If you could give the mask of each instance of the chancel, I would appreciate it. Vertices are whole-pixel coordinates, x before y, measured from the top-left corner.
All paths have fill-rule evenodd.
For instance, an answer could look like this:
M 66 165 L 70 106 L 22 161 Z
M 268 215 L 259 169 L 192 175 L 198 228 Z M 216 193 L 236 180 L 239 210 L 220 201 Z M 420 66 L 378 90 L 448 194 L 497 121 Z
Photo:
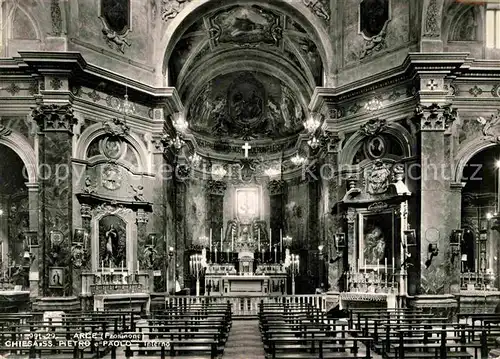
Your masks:
M 500 8 L 497 1 L 313 0 L 148 0 L 54 0 L 24 1 L 0 0 L 0 356 L 39 358 L 195 357 L 226 358 L 500 358 L 500 218 Z M 41 333 L 52 333 L 61 345 L 49 348 L 40 343 L 10 348 L 12 338 L 24 343 Z M 79 333 L 93 333 L 93 342 L 70 347 L 63 341 Z M 109 346 L 100 336 L 131 335 L 123 345 Z

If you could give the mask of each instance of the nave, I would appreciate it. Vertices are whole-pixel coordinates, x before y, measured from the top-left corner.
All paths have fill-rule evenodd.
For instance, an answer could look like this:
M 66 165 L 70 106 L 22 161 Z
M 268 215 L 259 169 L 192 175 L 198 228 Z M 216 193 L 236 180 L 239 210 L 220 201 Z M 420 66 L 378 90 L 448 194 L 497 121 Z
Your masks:
M 231 305 L 216 303 L 201 299 L 197 302 L 177 307 L 170 306 L 152 311 L 147 315 L 132 311 L 87 312 L 67 314 L 59 318 L 44 318 L 35 312 L 5 313 L 0 315 L 0 358 L 19 359 L 79 359 L 169 358 L 176 357 L 191 359 L 211 358 L 236 359 L 307 359 L 328 358 L 399 359 L 452 358 L 475 359 L 498 358 L 500 354 L 500 314 L 469 314 L 459 313 L 452 319 L 427 313 L 418 309 L 361 308 L 344 311 L 326 312 L 309 304 L 281 301 L 260 301 L 258 319 L 233 317 Z

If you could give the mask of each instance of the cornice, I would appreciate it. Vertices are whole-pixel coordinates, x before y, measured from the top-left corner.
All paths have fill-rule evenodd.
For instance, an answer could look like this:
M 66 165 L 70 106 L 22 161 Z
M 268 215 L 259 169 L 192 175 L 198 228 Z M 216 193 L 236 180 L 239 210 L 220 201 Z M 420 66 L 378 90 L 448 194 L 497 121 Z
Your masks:
M 171 87 L 153 87 L 122 75 L 92 64 L 87 63 L 83 56 L 78 52 L 49 52 L 19 51 L 21 57 L 6 61 L 0 62 L 0 72 L 2 72 L 2 68 L 22 70 L 26 71 L 32 69 L 41 74 L 58 74 L 65 73 L 69 76 L 74 77 L 85 77 L 86 82 L 94 83 L 96 86 L 103 81 L 108 81 L 112 83 L 117 87 L 124 88 L 126 87 L 132 101 L 136 98 L 148 103 L 149 105 L 166 106 L 169 113 L 184 111 L 182 102 L 175 88 Z

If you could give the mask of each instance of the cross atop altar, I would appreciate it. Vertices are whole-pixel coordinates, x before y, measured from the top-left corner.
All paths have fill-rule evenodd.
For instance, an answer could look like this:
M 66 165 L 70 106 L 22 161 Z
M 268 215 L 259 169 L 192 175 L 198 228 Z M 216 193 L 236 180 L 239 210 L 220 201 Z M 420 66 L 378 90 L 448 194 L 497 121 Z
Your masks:
M 244 150 L 244 154 L 245 158 L 248 158 L 248 153 L 251 148 L 252 148 L 247 141 L 242 148 Z

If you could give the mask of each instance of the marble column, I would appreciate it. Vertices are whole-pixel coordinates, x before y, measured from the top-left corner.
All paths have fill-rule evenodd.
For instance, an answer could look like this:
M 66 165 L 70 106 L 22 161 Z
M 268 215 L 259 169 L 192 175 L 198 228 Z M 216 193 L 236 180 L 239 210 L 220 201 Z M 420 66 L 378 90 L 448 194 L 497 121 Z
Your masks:
M 278 252 L 280 248 L 280 234 L 283 231 L 285 215 L 284 217 L 285 204 L 286 192 L 287 189 L 286 182 L 282 180 L 271 180 L 268 184 L 268 188 L 270 199 L 270 225 L 272 237 L 273 254 L 272 252 L 271 256 L 274 262 L 274 246 L 277 245 Z M 278 262 L 280 262 L 280 258 L 278 255 Z M 291 240 L 297 240 L 296 238 Z M 283 254 L 279 252 L 279 255 Z M 284 246 L 283 249 L 284 252 Z
M 143 209 L 138 209 L 136 214 L 137 234 L 137 240 L 135 246 L 136 247 L 131 249 L 137 254 L 137 259 L 136 263 L 138 263 L 139 267 L 134 269 L 139 271 L 148 269 L 146 265 L 146 261 L 144 257 L 144 252 L 147 244 L 148 235 L 147 231 L 148 215 Z
M 40 279 L 41 294 L 48 297 L 72 296 L 71 251 L 72 221 L 72 202 L 73 198 L 72 177 L 72 145 L 73 127 L 77 122 L 73 114 L 73 110 L 70 104 L 61 105 L 53 104 L 49 105 L 41 104 L 36 107 L 32 113 L 33 120 L 38 124 L 39 134 L 39 201 L 40 205 L 39 228 L 39 234 L 41 250 L 40 271 L 42 275 Z M 62 277 L 57 283 L 49 281 L 50 275 L 56 273 Z
M 445 139 L 445 133 L 454 118 L 454 112 L 449 105 L 432 103 L 417 106 L 416 119 L 420 129 L 418 138 L 420 153 L 420 226 L 419 230 L 420 236 L 420 253 L 422 266 L 421 271 L 421 293 L 434 295 L 451 293 L 451 285 L 457 281 L 455 271 L 452 270 L 449 244 L 452 231 L 460 227 L 460 193 L 452 190 L 450 180 L 450 162 L 446 156 L 448 143 Z
M 184 279 L 190 277 L 188 262 L 189 264 L 189 258 L 185 258 L 186 246 L 186 230 L 185 226 L 186 224 L 185 220 L 186 210 L 186 183 L 178 181 L 175 182 L 175 200 L 174 207 L 175 229 L 175 248 L 174 275 L 173 279 L 174 283 L 173 286 L 175 289 L 175 281 L 178 280 L 181 288 L 184 288 Z
M 209 250 L 212 258 L 216 259 L 212 253 L 213 248 L 216 242 L 220 241 L 220 234 L 224 226 L 223 220 L 224 200 L 224 196 L 228 185 L 224 182 L 220 181 L 209 180 L 206 185 L 207 203 L 207 214 L 208 212 L 207 225 L 208 231 L 212 230 L 212 246 Z

